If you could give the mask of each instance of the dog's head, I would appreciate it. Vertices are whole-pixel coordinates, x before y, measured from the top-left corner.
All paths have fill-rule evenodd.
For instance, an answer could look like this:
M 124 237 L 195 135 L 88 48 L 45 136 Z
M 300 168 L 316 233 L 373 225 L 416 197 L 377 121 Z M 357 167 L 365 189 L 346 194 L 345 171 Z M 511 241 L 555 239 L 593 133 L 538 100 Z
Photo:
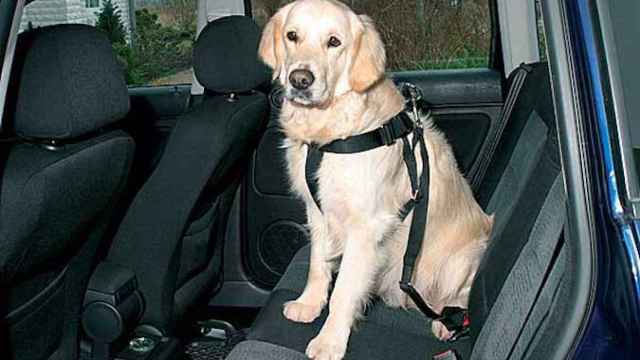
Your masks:
M 384 76 L 386 56 L 383 43 L 370 18 L 357 15 L 344 4 L 331 0 L 298 0 L 280 9 L 270 20 L 264 29 L 258 53 L 265 63 L 273 69 L 274 79 L 278 79 L 284 87 L 286 99 L 301 106 L 320 107 L 330 102 L 334 98 L 350 91 L 365 92 Z

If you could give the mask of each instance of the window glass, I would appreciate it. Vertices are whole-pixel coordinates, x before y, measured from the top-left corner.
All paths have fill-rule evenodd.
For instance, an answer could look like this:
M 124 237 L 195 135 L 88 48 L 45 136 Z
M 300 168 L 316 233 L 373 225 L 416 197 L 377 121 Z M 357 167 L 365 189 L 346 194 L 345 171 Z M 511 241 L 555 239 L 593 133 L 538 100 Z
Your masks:
M 359 13 L 367 14 L 374 19 L 386 45 L 388 60 L 388 69 L 393 71 L 484 67 L 488 67 L 491 37 L 491 24 L 488 0 L 341 0 Z M 279 7 L 291 1 L 273 0 L 252 0 L 252 9 L 254 18 L 262 27 Z
M 21 31 L 40 27 L 66 23 L 77 23 L 95 26 L 108 36 L 124 72 L 128 85 L 135 86 L 189 84 L 193 81 L 193 72 L 191 68 L 191 60 L 192 50 L 196 35 L 197 0 L 37 0 L 26 6 L 21 23 Z

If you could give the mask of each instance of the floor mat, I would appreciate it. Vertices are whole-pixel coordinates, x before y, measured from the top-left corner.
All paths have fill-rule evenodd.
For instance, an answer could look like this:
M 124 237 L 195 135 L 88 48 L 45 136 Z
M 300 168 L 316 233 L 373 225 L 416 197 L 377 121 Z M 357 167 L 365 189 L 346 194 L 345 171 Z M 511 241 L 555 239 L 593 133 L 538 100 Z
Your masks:
M 194 341 L 187 345 L 186 350 L 187 359 L 192 360 L 224 360 L 236 345 L 245 339 L 246 335 L 244 331 L 238 331 L 228 335 L 227 340 L 220 340 L 208 338 L 203 338 L 195 339 Z

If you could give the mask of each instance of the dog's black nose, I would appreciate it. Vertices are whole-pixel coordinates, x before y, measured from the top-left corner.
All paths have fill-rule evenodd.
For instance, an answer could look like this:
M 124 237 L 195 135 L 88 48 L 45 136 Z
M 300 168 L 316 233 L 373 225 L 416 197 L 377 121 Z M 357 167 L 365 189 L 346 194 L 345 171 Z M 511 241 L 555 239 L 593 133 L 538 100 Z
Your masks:
M 315 80 L 315 78 L 312 72 L 308 70 L 303 69 L 299 69 L 291 72 L 289 78 L 291 85 L 295 88 L 299 90 L 306 90 L 312 85 Z

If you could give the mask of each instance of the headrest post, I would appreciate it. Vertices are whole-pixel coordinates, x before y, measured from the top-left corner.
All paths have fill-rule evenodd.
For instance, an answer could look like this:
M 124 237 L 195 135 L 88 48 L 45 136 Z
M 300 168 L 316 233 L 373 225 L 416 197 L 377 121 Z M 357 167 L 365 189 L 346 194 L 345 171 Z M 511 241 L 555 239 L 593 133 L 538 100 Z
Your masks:
M 227 101 L 231 103 L 237 102 L 238 100 L 238 96 L 234 93 L 229 93 L 227 96 Z

